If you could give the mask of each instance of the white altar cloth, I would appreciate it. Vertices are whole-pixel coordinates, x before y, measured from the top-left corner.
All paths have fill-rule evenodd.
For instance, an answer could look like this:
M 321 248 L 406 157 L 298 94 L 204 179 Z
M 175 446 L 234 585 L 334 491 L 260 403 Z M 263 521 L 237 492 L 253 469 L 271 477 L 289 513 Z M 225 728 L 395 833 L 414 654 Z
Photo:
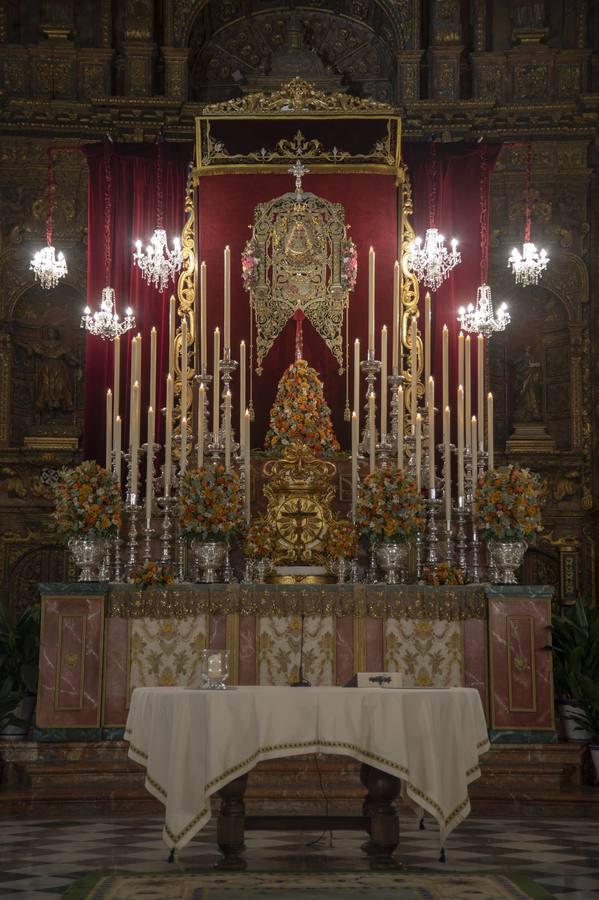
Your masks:
M 468 784 L 480 775 L 479 758 L 489 747 L 486 723 L 478 691 L 470 688 L 434 689 L 411 689 L 316 687 L 304 688 L 251 686 L 227 691 L 190 690 L 183 688 L 135 688 L 124 736 L 129 742 L 129 756 L 146 768 L 146 788 L 166 806 L 163 836 L 168 847 L 182 849 L 211 817 L 210 797 L 229 782 L 252 769 L 261 760 L 316 752 L 348 755 L 401 779 L 404 796 L 433 816 L 439 824 L 441 847 L 447 835 L 469 814 Z

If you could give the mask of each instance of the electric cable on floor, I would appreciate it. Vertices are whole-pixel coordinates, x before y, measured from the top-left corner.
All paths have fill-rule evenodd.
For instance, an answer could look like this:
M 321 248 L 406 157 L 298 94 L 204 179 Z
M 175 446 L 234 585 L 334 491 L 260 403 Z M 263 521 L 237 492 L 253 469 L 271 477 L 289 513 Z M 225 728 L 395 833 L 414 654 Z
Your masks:
M 325 802 L 325 817 L 329 818 L 329 801 L 325 791 L 322 776 L 322 772 L 320 768 L 317 753 L 314 757 L 319 778 L 320 789 Z M 315 839 L 305 844 L 304 846 L 309 847 L 317 845 L 324 837 L 328 830 L 329 838 L 329 847 L 333 847 L 333 837 L 332 830 L 326 829 Z

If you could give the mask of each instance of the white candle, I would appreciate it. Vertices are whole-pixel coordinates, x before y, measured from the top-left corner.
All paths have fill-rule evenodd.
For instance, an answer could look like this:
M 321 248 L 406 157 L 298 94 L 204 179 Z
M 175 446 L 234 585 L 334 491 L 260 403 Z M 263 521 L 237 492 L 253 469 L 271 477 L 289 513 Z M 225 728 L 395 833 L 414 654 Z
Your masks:
M 224 351 L 230 350 L 230 287 L 231 282 L 230 273 L 230 249 L 227 244 L 224 251 Z
M 207 372 L 207 331 L 206 308 L 207 300 L 206 263 L 202 261 L 200 269 L 200 323 L 201 373 Z
M 136 344 L 136 363 L 135 378 L 138 385 L 138 390 L 135 396 L 135 440 L 139 451 L 140 444 L 141 412 L 141 404 L 142 382 L 141 374 L 142 368 L 142 337 L 138 332 Z
M 431 297 L 429 292 L 427 290 L 425 297 L 425 323 L 424 346 L 424 370 L 424 384 L 428 385 L 428 380 L 431 374 Z
M 109 388 L 106 394 L 106 419 L 105 442 L 105 467 L 109 472 L 111 468 L 112 447 L 113 441 L 113 397 L 111 389 Z
M 130 387 L 129 410 L 129 448 L 131 448 L 135 429 L 134 418 L 134 396 L 133 387 L 136 380 L 135 376 L 136 366 L 137 338 L 133 337 L 131 341 L 130 358 Z
M 181 476 L 185 474 L 187 466 L 187 417 L 183 416 L 181 420 L 181 443 L 180 466 L 179 468 Z
M 369 421 L 368 425 L 369 431 L 369 454 L 370 474 L 373 474 L 375 470 L 376 459 L 375 455 L 376 447 L 376 432 L 375 409 L 375 393 L 371 391 L 368 398 L 369 410 Z
M 484 452 L 484 421 L 485 423 L 484 412 L 484 334 L 479 334 L 477 339 L 478 347 L 477 391 L 478 437 L 478 444 L 480 452 Z
M 463 332 L 460 332 L 458 338 L 458 384 L 464 385 L 464 336 Z
M 473 491 L 477 481 L 478 453 L 477 422 L 477 417 L 473 415 L 471 418 L 471 436 L 472 458 L 472 477 Z
M 174 295 L 171 295 L 169 305 L 169 335 L 168 358 L 168 372 L 174 380 L 174 364 L 175 354 L 176 332 L 176 314 L 175 299 Z
M 393 313 L 392 336 L 392 374 L 396 376 L 399 372 L 399 362 L 400 350 L 399 346 L 400 336 L 400 270 L 399 263 L 396 259 L 394 266 L 393 289 Z
M 243 456 L 245 440 L 245 435 L 244 420 L 246 405 L 246 348 L 245 341 L 241 341 L 240 346 L 240 358 L 239 362 L 240 370 L 240 387 L 239 410 L 239 432 L 240 456 Z
M 397 468 L 400 470 L 404 468 L 404 393 L 402 385 L 399 385 L 397 392 L 398 425 L 397 430 Z
M 355 410 L 352 413 L 352 427 L 351 431 L 352 441 L 351 470 L 351 498 L 352 521 L 355 522 L 357 497 L 358 448 L 359 440 L 357 416 Z
M 370 246 L 369 255 L 368 299 L 368 349 L 370 354 L 374 357 L 375 341 L 375 250 Z
M 113 422 L 115 422 L 120 413 L 120 337 L 117 336 L 114 341 L 113 348 L 114 357 L 113 362 Z
M 115 420 L 114 427 L 114 469 L 119 486 L 121 485 L 122 453 L 122 420 L 120 415 L 118 415 Z
M 141 380 L 142 364 L 142 337 L 139 332 L 137 336 L 136 367 L 135 378 L 139 383 L 141 389 L 142 378 Z
M 220 426 L 219 418 L 220 392 L 220 331 L 218 327 L 214 330 L 214 365 L 213 388 L 213 437 L 214 443 L 218 443 Z
M 421 427 L 422 421 L 422 417 L 420 413 L 417 413 L 416 417 L 415 436 L 415 452 L 416 474 L 416 488 L 419 494 L 421 490 L 421 445 L 422 431 Z
M 166 411 L 165 434 L 164 482 L 165 497 L 170 497 L 171 490 L 172 470 L 172 436 L 174 395 L 173 384 L 173 376 L 169 373 L 166 379 Z
M 449 340 L 447 324 L 446 323 L 443 327 L 442 336 L 442 393 L 443 409 L 448 406 L 449 400 L 449 377 L 448 354 L 448 344 Z
M 354 387 L 353 408 L 357 418 L 358 424 L 358 432 L 359 434 L 360 411 L 360 343 L 359 339 L 355 339 L 354 346 Z
M 435 427 L 434 404 L 435 388 L 433 376 L 430 376 L 428 382 L 428 426 L 429 458 L 429 491 L 434 491 L 436 487 L 435 478 Z
M 181 356 L 180 360 L 181 378 L 181 416 L 187 417 L 188 405 L 188 371 L 187 358 L 188 352 L 187 329 L 187 320 L 184 316 L 181 323 Z
M 250 429 L 250 414 L 249 409 L 246 409 L 244 418 L 245 420 L 245 513 L 246 523 L 249 525 L 251 517 L 251 454 Z
M 412 432 L 414 432 L 415 426 L 417 407 L 417 386 L 418 382 L 417 363 L 417 323 L 415 315 L 411 320 L 411 420 Z
M 457 476 L 458 502 L 463 501 L 464 493 L 464 393 L 462 385 L 459 384 L 457 394 Z
M 202 382 L 199 387 L 198 410 L 198 433 L 197 456 L 197 465 L 198 469 L 203 468 L 204 450 L 204 426 L 205 422 L 204 418 L 205 410 L 205 401 L 206 393 L 204 384 Z
M 471 339 L 469 334 L 465 340 L 465 412 L 466 436 L 465 441 L 467 449 L 470 449 L 470 443 L 471 437 L 470 430 L 467 426 L 471 419 Z
M 387 429 L 387 354 L 388 350 L 387 343 L 387 327 L 385 324 L 381 330 L 381 401 L 380 420 L 381 442 L 386 441 Z
M 137 496 L 138 491 L 139 469 L 139 433 L 136 420 L 138 413 L 138 404 L 140 387 L 138 380 L 133 383 L 133 410 L 131 422 L 131 458 L 130 463 L 131 475 L 130 482 L 132 495 Z
M 157 332 L 155 327 L 153 326 L 150 333 L 150 405 L 154 411 L 156 408 L 156 386 L 157 364 Z M 152 439 L 154 442 L 155 436 L 155 414 L 154 417 L 154 429 L 152 432 Z
M 154 449 L 153 436 L 155 432 L 155 416 L 153 407 L 149 406 L 147 416 L 147 458 L 146 481 L 146 521 L 149 528 L 150 525 L 152 512 L 153 496 L 154 457 Z
M 487 396 L 487 422 L 488 436 L 487 440 L 488 458 L 488 471 L 494 471 L 494 432 L 493 409 L 493 395 L 490 391 Z
M 227 472 L 229 472 L 231 467 L 231 393 L 228 389 L 225 394 L 225 406 L 224 410 L 225 414 L 225 467 Z
M 451 507 L 451 459 L 450 436 L 451 425 L 450 420 L 450 406 L 444 407 L 443 426 L 444 456 L 444 490 L 445 512 L 445 518 L 448 525 L 450 525 L 452 516 Z

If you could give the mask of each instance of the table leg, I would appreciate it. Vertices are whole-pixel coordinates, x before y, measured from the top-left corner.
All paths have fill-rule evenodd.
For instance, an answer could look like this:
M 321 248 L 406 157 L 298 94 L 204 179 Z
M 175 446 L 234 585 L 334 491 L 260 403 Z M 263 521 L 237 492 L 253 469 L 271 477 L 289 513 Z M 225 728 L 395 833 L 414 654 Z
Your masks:
M 245 804 L 243 800 L 248 777 L 248 772 L 230 782 L 219 790 L 221 804 L 217 822 L 217 843 L 224 856 L 227 867 L 244 867 L 241 857 L 244 847 Z
M 366 785 L 368 792 L 365 802 L 365 808 L 370 816 L 370 840 L 364 849 L 371 854 L 390 856 L 399 844 L 399 817 L 393 803 L 400 791 L 400 780 L 395 777 L 373 767 L 368 767 L 369 771 L 364 773 Z M 364 777 L 361 775 L 364 784 Z

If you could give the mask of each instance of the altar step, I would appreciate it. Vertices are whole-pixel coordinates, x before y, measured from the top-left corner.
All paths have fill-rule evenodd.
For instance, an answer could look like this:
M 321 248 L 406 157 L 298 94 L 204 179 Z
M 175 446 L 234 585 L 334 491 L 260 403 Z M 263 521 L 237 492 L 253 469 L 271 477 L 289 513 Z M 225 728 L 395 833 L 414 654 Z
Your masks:
M 79 816 L 104 814 L 143 815 L 162 812 L 162 805 L 144 789 L 144 771 L 127 757 L 127 744 L 123 742 L 81 743 L 16 743 L 0 742 L 0 816 L 25 815 L 44 817 Z M 473 812 L 483 815 L 531 815 L 599 818 L 599 788 L 588 785 L 587 754 L 583 745 L 564 744 L 495 745 L 481 761 L 482 777 L 469 786 Z M 309 756 L 272 760 L 259 764 L 250 774 L 246 795 L 248 815 L 276 813 L 284 806 L 286 812 L 299 815 L 329 812 L 332 816 L 360 812 L 364 791 L 359 778 L 359 763 L 347 756 Z

